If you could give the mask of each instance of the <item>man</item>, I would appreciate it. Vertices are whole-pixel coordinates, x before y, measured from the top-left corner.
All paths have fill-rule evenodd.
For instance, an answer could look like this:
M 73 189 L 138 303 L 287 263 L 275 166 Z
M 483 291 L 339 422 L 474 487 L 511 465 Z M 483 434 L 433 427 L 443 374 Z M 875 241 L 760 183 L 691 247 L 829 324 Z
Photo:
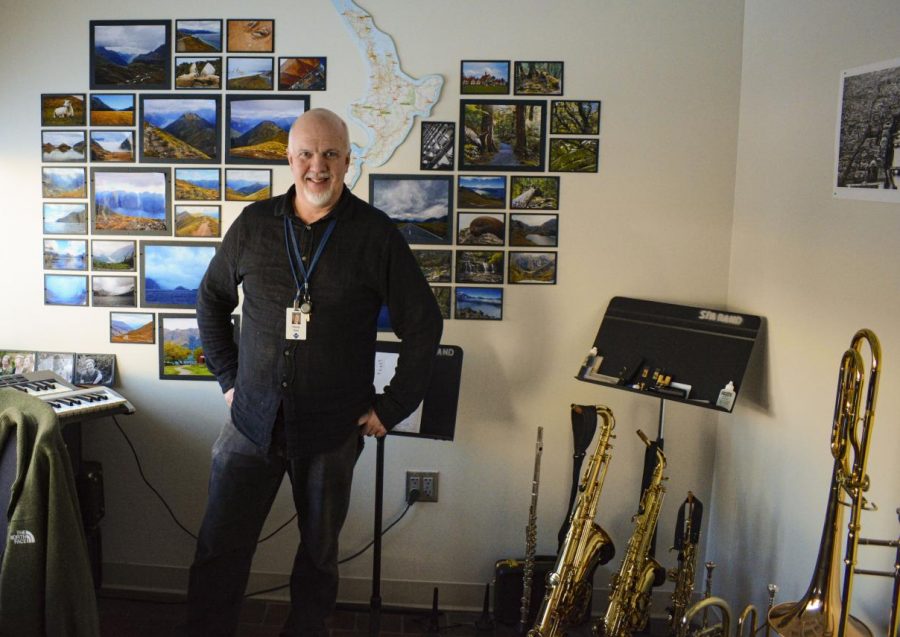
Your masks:
M 424 396 L 443 325 L 436 302 L 407 244 L 388 217 L 354 196 L 342 183 L 351 159 L 347 125 L 333 112 L 315 108 L 296 119 L 289 133 L 288 159 L 294 183 L 286 194 L 248 206 L 229 229 L 202 282 L 198 295 L 197 316 L 207 362 L 220 384 L 231 414 L 214 446 L 207 507 L 190 576 L 188 600 L 191 635 L 234 635 L 257 538 L 286 471 L 291 479 L 301 537 L 290 581 L 292 608 L 281 635 L 327 636 L 325 621 L 335 605 L 338 579 L 338 536 L 348 509 L 353 468 L 364 436 L 381 436 L 415 409 Z M 373 387 L 376 321 L 381 305 L 388 306 L 394 330 L 401 339 L 399 364 L 391 385 L 376 397 Z M 237 285 L 244 287 L 240 349 L 233 341 L 230 315 L 238 303 Z M 293 313 L 301 313 L 299 324 L 293 324 Z
M 96 364 L 93 358 L 88 357 L 83 360 L 79 372 L 79 376 L 78 383 L 85 385 L 100 385 L 103 381 L 103 374 L 101 370 L 96 367 Z

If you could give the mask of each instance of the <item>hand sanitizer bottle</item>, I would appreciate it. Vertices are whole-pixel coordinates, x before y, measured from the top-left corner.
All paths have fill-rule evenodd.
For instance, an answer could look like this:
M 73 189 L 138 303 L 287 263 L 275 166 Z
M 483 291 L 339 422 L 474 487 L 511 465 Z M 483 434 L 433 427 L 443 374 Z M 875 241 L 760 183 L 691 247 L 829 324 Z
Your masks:
M 729 381 L 725 387 L 720 391 L 716 402 L 716 406 L 723 408 L 729 411 L 731 411 L 733 407 L 736 395 L 735 389 L 732 381 Z

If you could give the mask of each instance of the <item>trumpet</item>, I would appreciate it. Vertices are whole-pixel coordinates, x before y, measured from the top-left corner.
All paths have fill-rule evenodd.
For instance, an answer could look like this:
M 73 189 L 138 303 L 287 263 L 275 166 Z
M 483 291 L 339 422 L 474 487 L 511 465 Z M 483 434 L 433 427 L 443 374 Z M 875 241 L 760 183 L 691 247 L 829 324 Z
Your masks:
M 804 597 L 798 601 L 779 604 L 769 609 L 768 620 L 773 630 L 783 637 L 805 636 L 871 637 L 872 633 L 864 623 L 850 615 L 860 525 L 861 511 L 869 505 L 864 496 L 870 485 L 866 467 L 877 398 L 881 352 L 878 338 L 870 329 L 858 330 L 841 359 L 831 438 L 831 450 L 834 460 L 832 476 L 821 542 L 812 580 Z M 841 542 L 836 538 L 843 523 L 844 494 L 849 498 L 850 517 L 844 559 L 840 555 Z M 863 342 L 868 344 L 871 357 L 868 382 L 865 382 L 865 367 L 861 353 Z M 845 565 L 843 589 L 839 591 L 841 562 Z M 866 400 L 862 414 L 860 409 L 864 387 Z

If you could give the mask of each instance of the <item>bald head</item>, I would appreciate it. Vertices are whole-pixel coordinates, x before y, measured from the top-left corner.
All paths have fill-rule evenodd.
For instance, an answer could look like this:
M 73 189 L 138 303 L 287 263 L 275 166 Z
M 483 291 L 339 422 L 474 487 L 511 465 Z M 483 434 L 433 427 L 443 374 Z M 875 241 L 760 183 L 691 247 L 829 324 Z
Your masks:
M 342 118 L 332 111 L 324 108 L 314 108 L 300 115 L 293 123 L 289 132 L 288 149 L 288 154 L 292 155 L 297 152 L 299 139 L 306 134 L 317 134 L 339 139 L 341 143 L 340 150 L 349 154 L 350 149 L 349 132 L 346 122 Z

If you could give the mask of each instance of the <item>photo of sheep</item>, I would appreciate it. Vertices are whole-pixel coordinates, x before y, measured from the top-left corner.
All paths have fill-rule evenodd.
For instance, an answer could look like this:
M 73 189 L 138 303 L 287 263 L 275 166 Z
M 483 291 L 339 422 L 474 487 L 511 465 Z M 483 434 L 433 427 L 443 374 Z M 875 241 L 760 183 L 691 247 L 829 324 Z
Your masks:
M 141 95 L 141 135 L 140 158 L 141 162 L 160 163 L 188 162 L 193 163 L 218 163 L 220 159 L 220 96 L 190 95 L 179 96 L 165 95 Z
M 84 126 L 86 121 L 85 94 L 41 94 L 41 126 Z
M 97 90 L 170 89 L 171 63 L 171 20 L 139 20 L 117 21 L 93 20 L 89 22 L 90 30 L 90 89 Z
M 175 57 L 175 89 L 222 89 L 221 81 L 222 57 Z
M 221 174 L 219 168 L 201 168 L 197 169 L 187 168 L 175 168 L 175 200 L 217 200 L 221 198 Z
M 135 114 L 135 94 L 114 94 L 92 93 L 90 103 L 90 126 L 134 126 L 136 121 Z

